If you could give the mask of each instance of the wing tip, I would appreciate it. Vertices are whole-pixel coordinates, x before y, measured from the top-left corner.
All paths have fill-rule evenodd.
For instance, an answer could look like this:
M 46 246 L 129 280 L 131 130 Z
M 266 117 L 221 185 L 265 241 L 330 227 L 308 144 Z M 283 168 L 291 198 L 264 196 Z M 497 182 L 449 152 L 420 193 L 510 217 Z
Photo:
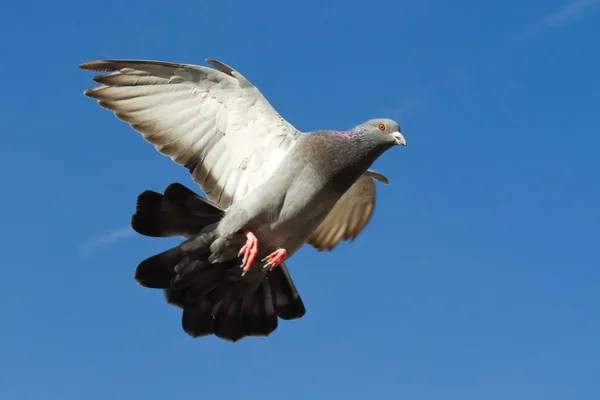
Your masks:
M 234 72 L 238 72 L 235 69 L 228 65 L 220 61 L 214 59 L 206 58 L 205 61 L 210 65 L 217 70 L 226 74 L 232 76 Z
M 107 59 L 103 60 L 98 60 L 86 62 L 79 65 L 79 68 L 89 71 L 102 72 L 108 72 L 119 71 L 127 68 L 145 70 L 150 67 L 160 67 L 179 68 L 185 66 L 191 66 L 188 64 L 181 64 L 169 62 L 143 59 Z
M 118 69 L 114 64 L 114 61 L 110 60 L 96 60 L 94 61 L 85 62 L 79 65 L 79 68 L 89 71 L 106 72 L 114 71 Z
M 389 179 L 384 175 L 376 171 L 372 170 L 367 170 L 366 172 L 366 176 L 367 175 L 381 183 L 385 185 L 388 185 L 389 183 Z

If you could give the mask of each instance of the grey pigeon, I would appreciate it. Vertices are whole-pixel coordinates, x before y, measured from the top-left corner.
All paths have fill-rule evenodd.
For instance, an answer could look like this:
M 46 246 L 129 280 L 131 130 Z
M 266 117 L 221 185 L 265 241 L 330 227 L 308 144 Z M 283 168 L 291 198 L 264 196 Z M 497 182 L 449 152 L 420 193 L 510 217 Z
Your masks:
M 246 336 L 267 336 L 276 329 L 278 318 L 288 320 L 302 317 L 306 310 L 284 263 L 306 242 L 320 250 L 330 250 L 343 240 L 353 240 L 367 223 L 373 211 L 375 195 L 374 179 L 387 183 L 385 176 L 367 168 L 384 152 L 395 145 L 407 145 L 398 124 L 391 119 L 372 119 L 347 131 L 324 130 L 302 133 L 281 117 L 255 86 L 234 69 L 218 61 L 206 60 L 212 67 L 139 60 L 106 60 L 84 63 L 80 67 L 86 70 L 109 72 L 93 77 L 99 86 L 86 90 L 85 94 L 129 124 L 160 152 L 188 169 L 195 181 L 206 195 L 206 199 L 178 183 L 169 184 L 162 194 L 148 190 L 139 195 L 131 223 L 134 230 L 143 235 L 157 237 L 180 236 L 186 239 L 179 245 L 145 260 L 136 268 L 135 279 L 143 287 L 164 289 L 167 303 L 183 309 L 182 328 L 193 337 L 211 335 L 234 342 Z

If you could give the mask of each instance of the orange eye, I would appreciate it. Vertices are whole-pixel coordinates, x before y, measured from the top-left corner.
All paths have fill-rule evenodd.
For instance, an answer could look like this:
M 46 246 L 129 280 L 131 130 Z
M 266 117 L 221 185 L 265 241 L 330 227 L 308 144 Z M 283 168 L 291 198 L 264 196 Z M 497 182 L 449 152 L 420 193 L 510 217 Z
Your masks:
M 378 125 L 378 129 L 381 131 L 384 131 L 386 129 L 386 125 L 382 123 Z

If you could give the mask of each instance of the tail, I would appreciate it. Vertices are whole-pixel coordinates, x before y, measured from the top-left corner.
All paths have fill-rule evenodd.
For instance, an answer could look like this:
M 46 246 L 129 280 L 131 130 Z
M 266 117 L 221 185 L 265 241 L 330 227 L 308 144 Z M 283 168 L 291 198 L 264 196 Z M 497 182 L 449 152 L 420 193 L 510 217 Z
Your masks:
M 285 265 L 281 264 L 272 270 L 260 268 L 252 269 L 242 278 L 239 259 L 212 264 L 208 260 L 210 253 L 209 247 L 216 238 L 215 229 L 225 212 L 181 184 L 173 183 L 166 187 L 164 195 L 148 190 L 139 195 L 136 210 L 131 220 L 132 229 L 143 235 L 155 237 L 182 236 L 188 239 L 179 245 L 145 260 L 136 268 L 135 279 L 143 287 L 164 289 L 167 303 L 183 309 L 182 324 L 183 330 L 194 338 L 213 334 L 222 339 L 234 342 L 246 336 L 267 336 L 277 328 L 278 317 L 285 320 L 297 319 L 305 315 L 305 308 Z

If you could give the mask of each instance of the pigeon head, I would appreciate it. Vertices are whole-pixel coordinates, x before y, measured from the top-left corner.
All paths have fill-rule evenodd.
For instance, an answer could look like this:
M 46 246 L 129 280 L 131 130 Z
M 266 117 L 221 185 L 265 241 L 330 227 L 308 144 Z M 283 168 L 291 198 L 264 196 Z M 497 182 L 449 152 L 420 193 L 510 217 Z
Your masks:
M 406 141 L 400 131 L 400 127 L 398 123 L 390 119 L 379 118 L 369 120 L 358 126 L 355 129 L 358 135 L 362 137 L 378 144 L 399 145 L 406 146 Z

